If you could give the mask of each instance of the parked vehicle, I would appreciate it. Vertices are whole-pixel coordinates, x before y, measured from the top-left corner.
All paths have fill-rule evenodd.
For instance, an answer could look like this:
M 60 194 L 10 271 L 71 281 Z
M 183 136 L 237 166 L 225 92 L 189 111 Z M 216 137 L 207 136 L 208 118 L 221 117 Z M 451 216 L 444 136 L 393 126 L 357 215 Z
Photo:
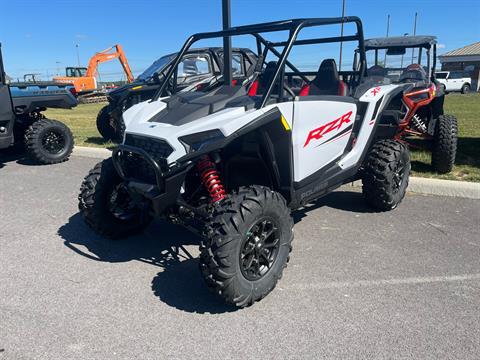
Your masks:
M 96 165 L 85 178 L 80 190 L 79 207 L 87 224 L 99 234 L 113 238 L 123 237 L 142 231 L 154 217 L 160 217 L 195 230 L 202 235 L 200 262 L 201 273 L 208 285 L 227 302 L 240 307 L 247 306 L 263 298 L 274 288 L 289 260 L 293 237 L 291 210 L 301 207 L 330 192 L 341 185 L 362 178 L 364 196 L 370 205 L 380 211 L 393 210 L 403 200 L 409 180 L 410 160 L 408 148 L 395 139 L 396 127 L 391 126 L 391 104 L 402 100 L 404 91 L 414 87 L 410 84 L 377 85 L 375 80 L 365 77 L 366 64 L 362 24 L 358 17 L 339 18 L 299 19 L 236 27 L 225 31 L 196 34 L 189 39 L 173 61 L 153 99 L 134 105 L 124 113 L 126 131 L 124 143 L 115 149 L 112 157 Z M 224 84 L 208 92 L 180 93 L 167 98 L 161 98 L 188 49 L 196 41 L 247 35 L 256 39 L 259 63 L 250 82 L 233 86 Z M 335 60 L 322 57 L 323 51 L 311 52 L 310 61 L 321 64 L 312 80 L 294 65 L 291 50 L 297 46 L 355 41 L 359 47 L 358 70 L 338 72 Z M 355 27 L 354 33 L 339 37 L 317 38 L 301 30 L 343 24 Z M 299 93 L 292 90 L 285 79 L 300 78 L 304 83 Z M 262 36 L 269 33 L 275 39 L 269 42 Z M 277 41 L 282 34 L 288 34 L 286 41 Z M 277 57 L 278 61 L 267 61 L 268 56 Z
M 71 92 L 71 85 L 45 82 L 29 83 L 12 83 L 7 86 L 0 44 L 0 149 L 11 147 L 24 148 L 32 159 L 42 164 L 52 164 L 68 160 L 74 145 L 72 133 L 66 125 L 56 120 L 47 119 L 42 113 L 47 108 L 72 108 L 78 104 Z
M 62 77 L 57 76 L 52 79 L 56 82 L 73 84 L 75 90 L 79 97 L 79 101 L 85 103 L 98 102 L 105 101 L 105 91 L 99 87 L 97 83 L 98 69 L 98 65 L 105 62 L 111 61 L 118 58 L 125 73 L 128 83 L 134 82 L 134 78 L 127 59 L 122 47 L 117 44 L 107 49 L 97 53 L 91 57 L 87 68 L 81 67 L 66 67 L 66 76 Z
M 445 71 L 436 72 L 436 80 L 440 83 L 442 87 L 444 92 L 460 92 L 463 94 L 469 93 L 471 89 L 472 80 L 469 72 L 463 71 L 451 71 L 453 72 Z
M 412 147 L 428 148 L 432 153 L 431 161 L 433 169 L 440 173 L 449 173 L 453 168 L 456 156 L 457 144 L 457 120 L 454 115 L 444 114 L 444 101 L 445 93 L 440 82 L 435 76 L 436 56 L 436 38 L 432 36 L 404 36 L 400 37 L 379 38 L 366 40 L 367 59 L 369 67 L 367 72 L 370 77 L 377 80 L 378 84 L 411 84 L 404 91 L 402 98 L 396 103 L 391 104 L 389 110 L 393 110 L 391 124 L 398 129 L 395 139 L 406 143 Z M 426 140 L 420 144 L 416 141 L 411 141 L 420 138 Z
M 97 117 L 97 129 L 105 140 L 112 140 L 119 143 L 123 140 L 124 124 L 122 118 L 123 112 L 135 104 L 151 99 L 163 82 L 164 74 L 169 68 L 176 57 L 177 53 L 173 53 L 162 57 L 156 61 L 148 68 L 132 83 L 108 92 L 107 97 L 109 104 L 102 108 Z M 223 67 L 223 48 L 201 48 L 189 50 L 180 63 L 176 74 L 164 91 L 164 97 L 175 93 L 185 91 L 204 91 L 210 89 L 221 80 Z M 236 80 L 242 81 L 252 73 L 257 58 L 250 49 L 233 49 L 233 75 Z

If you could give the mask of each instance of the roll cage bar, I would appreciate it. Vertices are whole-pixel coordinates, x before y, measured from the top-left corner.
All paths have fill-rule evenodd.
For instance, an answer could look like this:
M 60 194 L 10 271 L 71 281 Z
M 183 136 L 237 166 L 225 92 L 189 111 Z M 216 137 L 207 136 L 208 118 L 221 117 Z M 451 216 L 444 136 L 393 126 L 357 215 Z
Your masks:
M 256 38 L 259 63 L 260 70 L 266 57 L 266 53 L 270 51 L 279 58 L 274 75 L 267 86 L 259 107 L 261 108 L 265 106 L 270 97 L 276 82 L 280 75 L 285 73 L 285 65 L 289 67 L 295 74 L 301 77 L 305 81 L 309 81 L 287 58 L 293 46 L 300 45 L 306 45 L 337 42 L 358 41 L 358 46 L 359 60 L 360 68 L 354 73 L 358 74 L 358 84 L 362 79 L 366 70 L 366 62 L 365 47 L 362 22 L 357 16 L 350 16 L 349 17 L 325 18 L 317 18 L 295 19 L 235 27 L 227 30 L 212 32 L 194 34 L 188 38 L 179 52 L 165 76 L 166 81 L 164 81 L 152 100 L 155 101 L 159 99 L 164 91 L 168 81 L 174 73 L 183 56 L 196 41 L 215 38 L 222 38 L 243 35 L 251 35 Z M 303 28 L 330 25 L 341 24 L 344 23 L 356 23 L 357 31 L 356 35 L 297 40 L 298 35 Z M 280 31 L 289 31 L 289 37 L 287 41 L 277 42 L 271 42 L 265 39 L 260 33 L 275 32 Z M 280 76 L 280 88 L 281 90 L 280 97 L 283 98 L 284 86 L 284 76 Z M 282 51 L 277 50 L 276 47 L 283 47 Z M 262 44 L 265 48 L 262 52 Z

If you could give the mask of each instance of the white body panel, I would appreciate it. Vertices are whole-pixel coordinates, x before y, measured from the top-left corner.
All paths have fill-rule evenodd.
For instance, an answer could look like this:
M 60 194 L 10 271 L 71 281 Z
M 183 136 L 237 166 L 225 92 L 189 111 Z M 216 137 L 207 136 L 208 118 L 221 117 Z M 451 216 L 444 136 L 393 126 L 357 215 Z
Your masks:
M 348 142 L 357 111 L 355 103 L 327 101 L 296 101 L 294 104 L 294 120 L 292 133 L 293 141 L 294 177 L 294 181 L 300 181 L 316 172 L 335 159 L 342 155 Z
M 245 111 L 244 107 L 227 108 L 218 112 L 178 126 L 165 123 L 148 121 L 155 115 L 164 109 L 167 105 L 161 99 L 153 102 L 147 101 L 134 105 L 122 114 L 126 125 L 126 133 L 140 135 L 148 137 L 164 139 L 175 149 L 166 161 L 171 164 L 187 154 L 184 145 L 177 139 L 183 136 L 210 130 L 219 129 L 226 137 L 258 119 L 272 109 L 277 108 L 283 116 L 291 129 L 294 175 L 294 181 L 300 181 L 320 170 L 335 159 L 340 158 L 337 164 L 344 169 L 357 165 L 370 138 L 380 112 L 373 118 L 374 109 L 378 101 L 383 97 L 382 103 L 386 101 L 384 96 L 398 87 L 397 85 L 385 85 L 369 89 L 359 100 L 368 104 L 361 127 L 358 133 L 354 147 L 351 151 L 345 153 L 346 146 L 349 142 L 354 122 L 362 119 L 356 119 L 358 108 L 354 102 L 329 100 L 293 101 L 267 106 L 261 109 Z
M 187 154 L 184 147 L 178 139 L 183 136 L 209 130 L 218 129 L 222 132 L 224 136 L 228 136 L 242 127 L 246 125 L 275 107 L 278 107 L 290 125 L 292 124 L 292 102 L 268 106 L 262 109 L 256 110 L 245 111 L 243 107 L 232 108 L 228 108 L 207 116 L 180 126 L 155 122 L 148 122 L 152 117 L 166 107 L 166 103 L 159 100 L 154 102 L 146 101 L 135 105 L 124 112 L 123 117 L 126 127 L 126 133 L 164 139 L 174 148 L 174 151 L 167 160 L 170 164 Z

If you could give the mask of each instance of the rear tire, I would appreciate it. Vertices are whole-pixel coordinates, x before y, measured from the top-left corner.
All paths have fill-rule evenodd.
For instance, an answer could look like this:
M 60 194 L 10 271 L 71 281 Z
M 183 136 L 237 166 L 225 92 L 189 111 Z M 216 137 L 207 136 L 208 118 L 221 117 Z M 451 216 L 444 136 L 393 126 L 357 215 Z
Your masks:
M 468 84 L 464 84 L 461 89 L 461 93 L 464 94 L 466 94 L 470 92 L 470 85 Z
M 454 166 L 457 151 L 458 131 L 457 120 L 455 116 L 451 115 L 440 115 L 436 123 L 433 142 L 432 157 L 431 163 L 435 171 L 442 174 L 451 172 Z
M 105 141 L 112 141 L 118 143 L 122 142 L 125 128 L 124 124 L 122 119 L 118 119 L 112 115 L 112 111 L 114 110 L 114 106 L 112 104 L 108 104 L 101 109 L 98 114 L 96 122 L 97 128 L 99 132 Z
M 41 164 L 53 164 L 67 161 L 73 149 L 74 143 L 73 136 L 69 128 L 61 122 L 54 120 L 44 119 L 40 119 L 31 124 L 25 132 L 24 137 L 25 150 L 32 159 Z
M 362 179 L 363 187 L 363 194 L 370 205 L 381 211 L 385 211 L 392 210 L 397 207 L 404 198 L 408 184 L 410 171 L 411 168 L 409 151 L 406 146 L 397 141 L 389 139 L 385 140 L 381 140 L 374 144 L 369 154 L 365 165 Z
M 123 181 L 115 170 L 112 159 L 110 158 L 97 164 L 89 173 L 85 178 L 81 186 L 78 198 L 79 202 L 79 209 L 86 222 L 97 234 L 113 239 L 117 239 L 125 237 L 141 232 L 150 222 L 152 218 L 146 211 L 142 211 L 131 199 L 123 185 Z
M 281 195 L 265 187 L 259 186 L 240 187 L 238 192 L 233 193 L 219 205 L 207 227 L 207 235 L 201 247 L 200 268 L 207 285 L 223 298 L 228 303 L 240 307 L 249 306 L 265 297 L 275 286 L 288 262 L 293 238 L 293 221 L 285 200 Z

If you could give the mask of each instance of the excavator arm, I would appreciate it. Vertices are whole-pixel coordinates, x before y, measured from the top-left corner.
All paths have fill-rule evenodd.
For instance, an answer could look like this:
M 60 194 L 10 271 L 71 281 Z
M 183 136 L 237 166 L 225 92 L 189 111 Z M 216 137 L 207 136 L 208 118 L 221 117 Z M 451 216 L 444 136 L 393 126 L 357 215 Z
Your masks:
M 120 62 L 127 77 L 127 81 L 130 83 L 134 81 L 134 78 L 126 57 L 121 46 L 117 44 L 107 49 L 97 53 L 90 59 L 86 74 L 87 77 L 96 77 L 98 72 L 98 64 L 109 61 L 118 58 Z

